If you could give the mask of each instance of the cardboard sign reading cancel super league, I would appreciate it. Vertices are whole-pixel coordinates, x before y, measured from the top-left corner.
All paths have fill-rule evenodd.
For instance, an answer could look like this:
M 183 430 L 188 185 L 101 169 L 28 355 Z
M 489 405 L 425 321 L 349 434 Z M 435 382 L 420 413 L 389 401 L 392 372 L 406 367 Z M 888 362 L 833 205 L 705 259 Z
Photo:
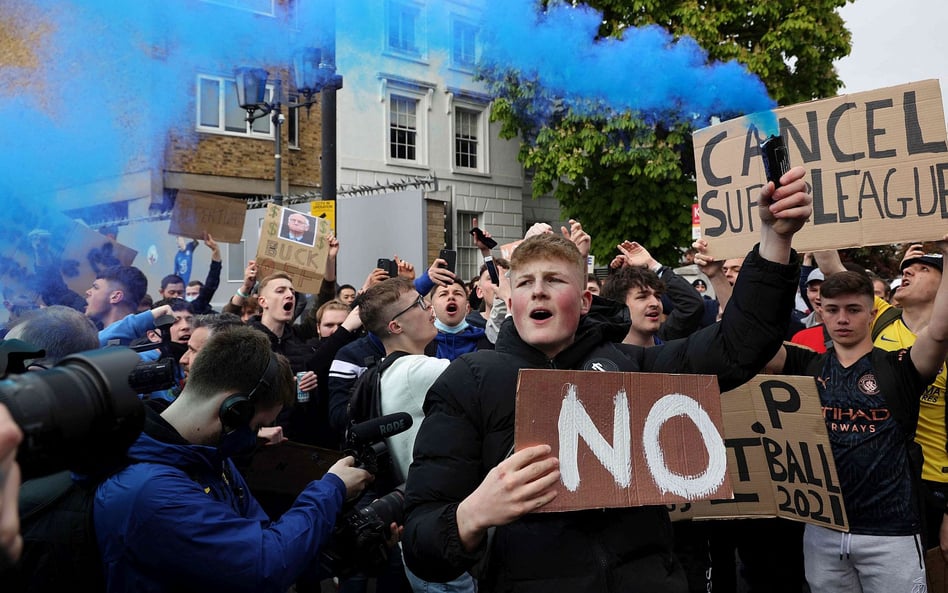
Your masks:
M 720 398 L 716 377 L 701 375 L 677 375 L 583 371 L 526 370 L 520 370 L 516 401 L 515 446 L 517 450 L 536 444 L 549 444 L 560 461 L 561 480 L 558 496 L 540 512 L 597 508 L 637 506 L 732 497 L 732 490 L 727 470 L 727 455 L 723 437 Z
M 764 121 L 760 114 L 731 120 L 694 132 L 694 143 L 702 237 L 707 238 L 711 254 L 717 259 L 743 256 L 759 239 L 758 195 L 766 180 L 758 144 L 771 134 L 779 132 L 787 145 L 791 166 L 802 165 L 808 170 L 805 178 L 814 200 L 811 221 L 794 238 L 794 247 L 801 252 L 904 242 L 942 239 L 948 214 L 948 142 L 939 81 L 930 80 L 784 107 L 773 111 L 776 130 L 760 130 L 754 122 Z

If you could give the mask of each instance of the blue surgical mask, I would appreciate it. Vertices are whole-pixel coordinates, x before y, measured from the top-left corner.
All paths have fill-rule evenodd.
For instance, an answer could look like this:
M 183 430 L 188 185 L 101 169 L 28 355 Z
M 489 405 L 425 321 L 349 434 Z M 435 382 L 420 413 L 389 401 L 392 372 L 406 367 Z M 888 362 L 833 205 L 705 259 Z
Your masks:
M 197 297 L 197 295 L 185 295 L 185 297 L 184 297 L 187 302 L 193 302 Z

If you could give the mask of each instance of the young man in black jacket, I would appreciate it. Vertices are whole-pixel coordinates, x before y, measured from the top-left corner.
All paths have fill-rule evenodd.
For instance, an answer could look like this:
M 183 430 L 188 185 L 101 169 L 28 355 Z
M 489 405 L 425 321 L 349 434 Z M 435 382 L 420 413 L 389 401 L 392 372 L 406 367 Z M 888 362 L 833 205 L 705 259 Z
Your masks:
M 258 287 L 258 298 L 262 312 L 260 318 L 252 318 L 248 325 L 266 334 L 270 341 L 273 351 L 288 357 L 294 373 L 302 373 L 297 380 L 298 390 L 306 394 L 290 411 L 285 411 L 278 420 L 278 424 L 283 427 L 287 437 L 295 441 L 332 449 L 338 448 L 341 443 L 342 434 L 332 429 L 329 420 L 329 402 L 328 380 L 330 365 L 341 347 L 356 339 L 355 331 L 361 327 L 358 310 L 354 309 L 332 335 L 324 340 L 305 340 L 299 336 L 297 327 L 292 324 L 296 300 L 296 296 L 290 276 L 282 272 L 276 272 L 262 279 Z
M 586 288 L 584 258 L 571 242 L 548 233 L 523 241 L 511 258 L 511 295 L 507 302 L 513 321 L 504 323 L 494 351 L 473 352 L 454 361 L 429 390 L 425 405 L 426 417 L 417 436 L 406 489 L 406 521 L 403 544 L 407 567 L 427 581 L 448 581 L 487 557 L 487 569 L 478 586 L 481 591 L 685 591 L 685 576 L 672 551 L 671 524 L 665 507 L 646 507 L 543 514 L 530 514 L 555 498 L 560 466 L 549 445 L 538 445 L 512 453 L 516 383 L 520 368 L 592 369 L 606 367 L 621 371 L 717 374 L 722 391 L 736 387 L 757 373 L 781 345 L 791 310 L 799 272 L 790 248 L 791 237 L 811 214 L 811 197 L 805 193 L 804 168 L 795 168 L 783 176 L 780 190 L 768 183 L 760 195 L 761 242 L 746 258 L 744 269 L 722 323 L 663 345 L 647 348 L 618 344 L 629 329 L 627 323 L 616 323 L 595 309 L 591 293 Z M 487 533 L 496 528 L 489 547 Z

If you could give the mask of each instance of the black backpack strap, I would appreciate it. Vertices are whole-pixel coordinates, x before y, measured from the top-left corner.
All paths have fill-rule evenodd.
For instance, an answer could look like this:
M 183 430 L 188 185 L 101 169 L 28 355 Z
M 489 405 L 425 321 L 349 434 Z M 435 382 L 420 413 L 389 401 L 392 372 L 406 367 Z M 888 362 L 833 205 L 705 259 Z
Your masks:
M 824 347 L 826 351 L 830 351 L 833 347 L 833 343 L 832 339 L 829 334 L 828 330 L 825 324 L 821 324 L 824 343 Z
M 903 309 L 896 307 L 892 307 L 887 309 L 875 319 L 871 332 L 871 338 L 874 344 L 876 339 L 883 330 L 894 322 L 902 317 Z
M 57 473 L 29 480 L 21 486 L 19 494 L 20 522 L 24 524 L 29 523 L 35 515 L 40 515 L 48 508 L 56 503 L 71 492 L 76 486 L 70 471 L 66 470 Z
M 409 353 L 402 351 L 395 351 L 385 356 L 378 364 L 376 371 L 376 387 L 373 396 L 372 406 L 371 407 L 372 417 L 377 417 L 381 416 L 381 383 L 382 373 L 401 357 Z
M 888 371 L 888 367 L 885 360 L 889 352 L 879 348 L 873 348 L 871 356 L 875 377 L 886 401 L 886 405 L 894 418 L 905 434 L 908 441 L 914 441 L 917 424 L 917 415 L 914 419 L 894 395 L 898 392 L 899 387 L 895 379 Z M 903 349 L 902 352 L 907 353 L 908 351 Z

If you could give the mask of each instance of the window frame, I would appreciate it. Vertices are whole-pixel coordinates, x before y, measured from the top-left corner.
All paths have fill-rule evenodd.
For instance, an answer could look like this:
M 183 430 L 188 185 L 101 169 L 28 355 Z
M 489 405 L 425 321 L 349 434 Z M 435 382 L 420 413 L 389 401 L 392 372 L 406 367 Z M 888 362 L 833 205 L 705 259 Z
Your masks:
M 475 226 L 479 226 L 479 222 L 483 217 L 483 212 L 465 211 L 458 210 L 457 215 L 457 236 L 456 247 L 458 254 L 456 269 L 458 277 L 462 278 L 465 282 L 476 276 L 483 262 L 479 248 L 474 245 L 473 236 L 468 232 Z
M 275 140 L 274 127 L 270 119 L 270 114 L 260 117 L 252 122 L 245 122 L 245 133 L 227 129 L 227 118 L 226 103 L 227 93 L 226 84 L 234 84 L 236 90 L 236 81 L 233 77 L 229 77 L 207 74 L 198 74 L 196 84 L 196 112 L 195 129 L 199 132 L 236 137 L 269 140 Z M 202 114 L 202 87 L 204 81 L 216 82 L 218 86 L 218 105 L 217 109 L 218 123 L 216 127 L 203 124 L 201 120 Z M 274 95 L 274 84 L 267 83 L 268 100 Z M 267 133 L 257 131 L 253 128 L 261 126 L 262 121 L 266 123 Z M 247 113 L 241 109 L 241 113 Z
M 203 0 L 204 2 L 229 8 L 249 12 L 258 15 L 276 17 L 276 6 L 277 0 L 262 0 L 265 4 L 267 1 L 271 7 L 267 10 L 260 10 L 246 6 L 241 6 L 244 0 Z
M 391 75 L 381 75 L 381 102 L 384 108 L 384 159 L 386 164 L 422 168 L 427 168 L 429 163 L 429 116 L 435 85 L 427 82 L 405 79 Z M 415 119 L 416 123 L 415 132 L 415 159 L 404 159 L 392 156 L 392 97 L 397 97 L 415 101 Z
M 490 171 L 489 111 L 490 101 L 488 97 L 456 89 L 448 89 L 448 97 L 449 129 L 451 150 L 450 163 L 452 172 L 470 174 L 489 175 Z M 459 110 L 477 115 L 476 131 L 477 163 L 475 167 L 461 166 L 458 161 L 459 157 L 458 146 L 459 139 L 458 122 Z
M 300 109 L 306 109 L 303 107 L 291 108 L 287 107 L 286 120 L 283 124 L 287 131 L 287 145 L 290 150 L 301 150 L 300 139 L 300 118 L 299 113 Z M 297 103 L 299 97 L 293 93 L 288 96 L 289 104 Z
M 428 56 L 427 33 L 427 13 L 425 4 L 417 0 L 389 0 L 386 4 L 383 46 L 383 50 L 385 54 L 427 63 Z M 397 12 L 400 17 L 409 12 L 414 12 L 412 37 L 413 47 L 405 47 L 404 43 L 397 45 L 392 45 L 392 26 Z M 400 40 L 404 41 L 405 34 L 401 31 L 398 36 Z M 405 23 L 399 20 L 400 27 Z
M 453 69 L 470 73 L 474 72 L 479 53 L 479 37 L 480 29 L 474 21 L 456 14 L 451 16 L 451 40 L 450 63 Z M 470 61 L 463 61 L 457 59 L 459 51 L 464 54 L 463 48 L 458 49 L 460 28 L 471 32 L 474 36 L 471 40 L 472 47 L 470 49 L 471 57 Z

